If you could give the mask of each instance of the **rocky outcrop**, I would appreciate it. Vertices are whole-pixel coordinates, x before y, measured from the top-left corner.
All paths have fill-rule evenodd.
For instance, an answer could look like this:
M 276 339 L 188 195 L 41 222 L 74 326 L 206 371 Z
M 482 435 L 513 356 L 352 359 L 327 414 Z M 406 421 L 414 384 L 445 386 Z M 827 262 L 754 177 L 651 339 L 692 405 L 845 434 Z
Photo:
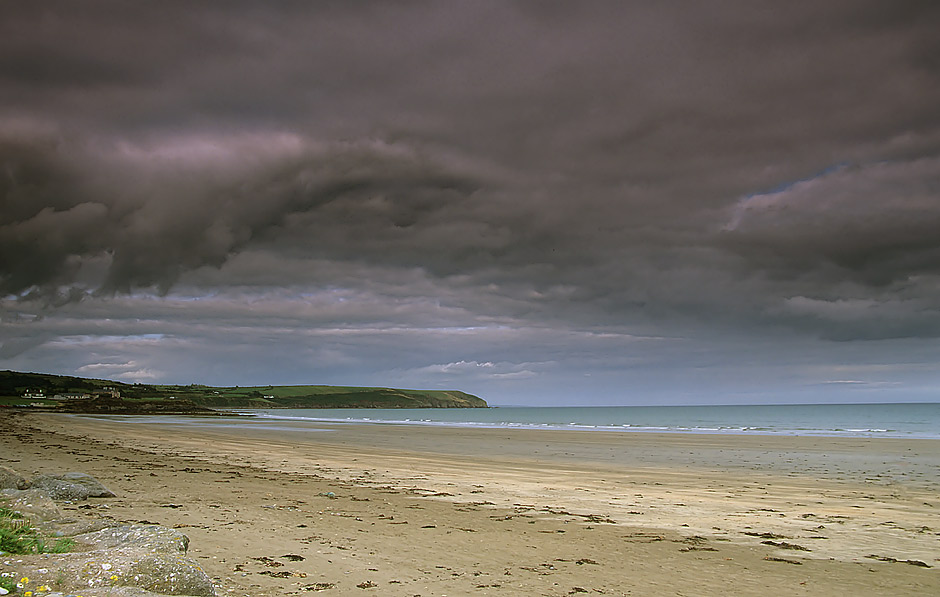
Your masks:
M 0 491 L 0 501 L 5 507 L 20 513 L 30 527 L 41 530 L 49 545 L 66 538 L 72 544 L 68 553 L 0 554 L 0 572 L 9 573 L 29 581 L 23 590 L 51 597 L 66 597 L 70 595 L 125 597 L 159 597 L 164 596 L 215 597 L 215 590 L 209 577 L 194 560 L 186 556 L 189 540 L 182 532 L 157 525 L 143 524 L 124 524 L 98 520 L 78 520 L 64 518 L 54 500 L 71 500 L 115 495 L 92 477 L 81 473 L 68 473 L 55 475 L 44 475 L 33 480 L 29 489 L 6 488 Z M 16 479 L 16 473 L 8 468 L 8 478 Z
M 189 543 L 188 537 L 179 531 L 155 525 L 147 525 L 130 524 L 111 527 L 80 535 L 75 537 L 76 541 L 92 546 L 96 550 L 103 550 L 127 547 L 143 549 L 156 553 L 164 553 L 169 554 L 186 553 Z
M 185 557 L 185 552 L 171 553 L 153 552 L 144 547 L 120 545 L 101 549 L 63 554 L 43 554 L 17 557 L 16 574 L 29 579 L 29 584 L 34 590 L 41 586 L 53 587 L 59 590 L 87 595 L 89 590 L 127 587 L 145 590 L 160 595 L 183 595 L 193 597 L 215 597 L 215 590 L 208 576 L 192 559 Z M 87 549 L 87 545 L 76 538 L 76 549 Z M 138 534 L 146 534 L 146 529 L 137 529 Z
M 83 500 L 93 497 L 115 497 L 115 494 L 108 489 L 93 477 L 84 473 L 76 472 L 69 472 L 64 474 L 52 475 L 42 475 L 32 480 L 31 487 L 45 491 L 53 500 Z
M 5 506 L 19 513 L 37 524 L 41 521 L 53 521 L 62 518 L 58 507 L 48 494 L 38 489 L 21 490 L 5 489 L 0 492 L 0 500 L 5 501 Z
M 109 396 L 100 396 L 91 399 L 68 401 L 58 405 L 57 410 L 62 412 L 85 413 L 96 413 L 149 415 L 160 414 L 211 415 L 216 416 L 222 414 L 215 410 L 195 404 L 192 400 L 184 399 L 138 400 L 131 401 Z
M 57 591 L 49 593 L 44 592 L 40 595 L 43 597 L 141 597 L 166 597 L 165 595 L 151 592 L 140 588 L 132 587 L 110 587 L 101 589 L 84 589 L 79 594 L 71 593 L 65 593 Z
M 26 478 L 20 475 L 15 471 L 5 466 L 0 465 L 0 490 L 5 489 L 9 489 L 24 490 L 29 488 L 29 483 Z

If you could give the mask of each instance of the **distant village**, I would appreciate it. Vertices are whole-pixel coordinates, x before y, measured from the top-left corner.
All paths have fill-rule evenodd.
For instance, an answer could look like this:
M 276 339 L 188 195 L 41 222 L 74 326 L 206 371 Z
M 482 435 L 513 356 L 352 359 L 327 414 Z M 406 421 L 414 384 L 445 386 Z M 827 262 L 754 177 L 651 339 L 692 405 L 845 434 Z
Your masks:
M 61 393 L 50 396 L 45 394 L 44 390 L 40 389 L 36 390 L 29 389 L 23 394 L 23 398 L 29 400 L 43 400 L 72 401 L 89 400 L 97 398 L 109 398 L 121 399 L 121 393 L 119 389 L 113 386 L 104 386 L 100 390 L 93 393 L 85 393 L 71 392 Z M 35 407 L 45 407 L 49 404 L 42 402 L 31 402 L 28 406 Z

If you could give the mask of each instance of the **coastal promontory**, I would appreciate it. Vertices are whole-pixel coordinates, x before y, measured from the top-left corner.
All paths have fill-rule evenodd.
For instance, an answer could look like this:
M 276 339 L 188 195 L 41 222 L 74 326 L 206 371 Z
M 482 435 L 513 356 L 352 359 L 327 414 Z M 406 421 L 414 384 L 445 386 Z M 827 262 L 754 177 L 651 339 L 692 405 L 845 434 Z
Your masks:
M 120 414 L 212 414 L 214 409 L 247 408 L 487 408 L 487 403 L 479 397 L 458 390 L 419 390 L 372 387 L 312 385 L 231 386 L 134 384 L 113 381 L 47 374 L 0 371 L 0 405 L 49 409 L 65 412 L 104 412 Z

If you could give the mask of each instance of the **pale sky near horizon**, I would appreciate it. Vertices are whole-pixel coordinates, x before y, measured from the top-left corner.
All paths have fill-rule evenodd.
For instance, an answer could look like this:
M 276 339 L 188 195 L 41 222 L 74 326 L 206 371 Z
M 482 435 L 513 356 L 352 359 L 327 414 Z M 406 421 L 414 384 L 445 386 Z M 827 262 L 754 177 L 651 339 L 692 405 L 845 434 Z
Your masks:
M 940 401 L 940 3 L 910 1 L 728 2 L 126 2 L 8 2 L 0 5 L 0 369 L 67 374 L 134 382 L 246 385 L 307 383 L 461 389 L 498 404 L 659 404 Z

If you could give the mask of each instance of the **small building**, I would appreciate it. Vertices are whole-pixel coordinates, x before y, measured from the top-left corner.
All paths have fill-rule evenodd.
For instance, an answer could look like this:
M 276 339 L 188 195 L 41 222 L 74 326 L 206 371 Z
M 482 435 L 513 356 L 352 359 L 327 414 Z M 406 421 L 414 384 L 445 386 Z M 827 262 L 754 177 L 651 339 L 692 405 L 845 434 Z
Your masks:
M 44 390 L 40 389 L 29 389 L 23 394 L 23 398 L 32 399 L 45 399 L 46 397 L 44 393 Z
M 52 399 L 59 400 L 86 400 L 91 398 L 91 395 L 86 393 L 65 393 L 61 394 L 56 394 Z

